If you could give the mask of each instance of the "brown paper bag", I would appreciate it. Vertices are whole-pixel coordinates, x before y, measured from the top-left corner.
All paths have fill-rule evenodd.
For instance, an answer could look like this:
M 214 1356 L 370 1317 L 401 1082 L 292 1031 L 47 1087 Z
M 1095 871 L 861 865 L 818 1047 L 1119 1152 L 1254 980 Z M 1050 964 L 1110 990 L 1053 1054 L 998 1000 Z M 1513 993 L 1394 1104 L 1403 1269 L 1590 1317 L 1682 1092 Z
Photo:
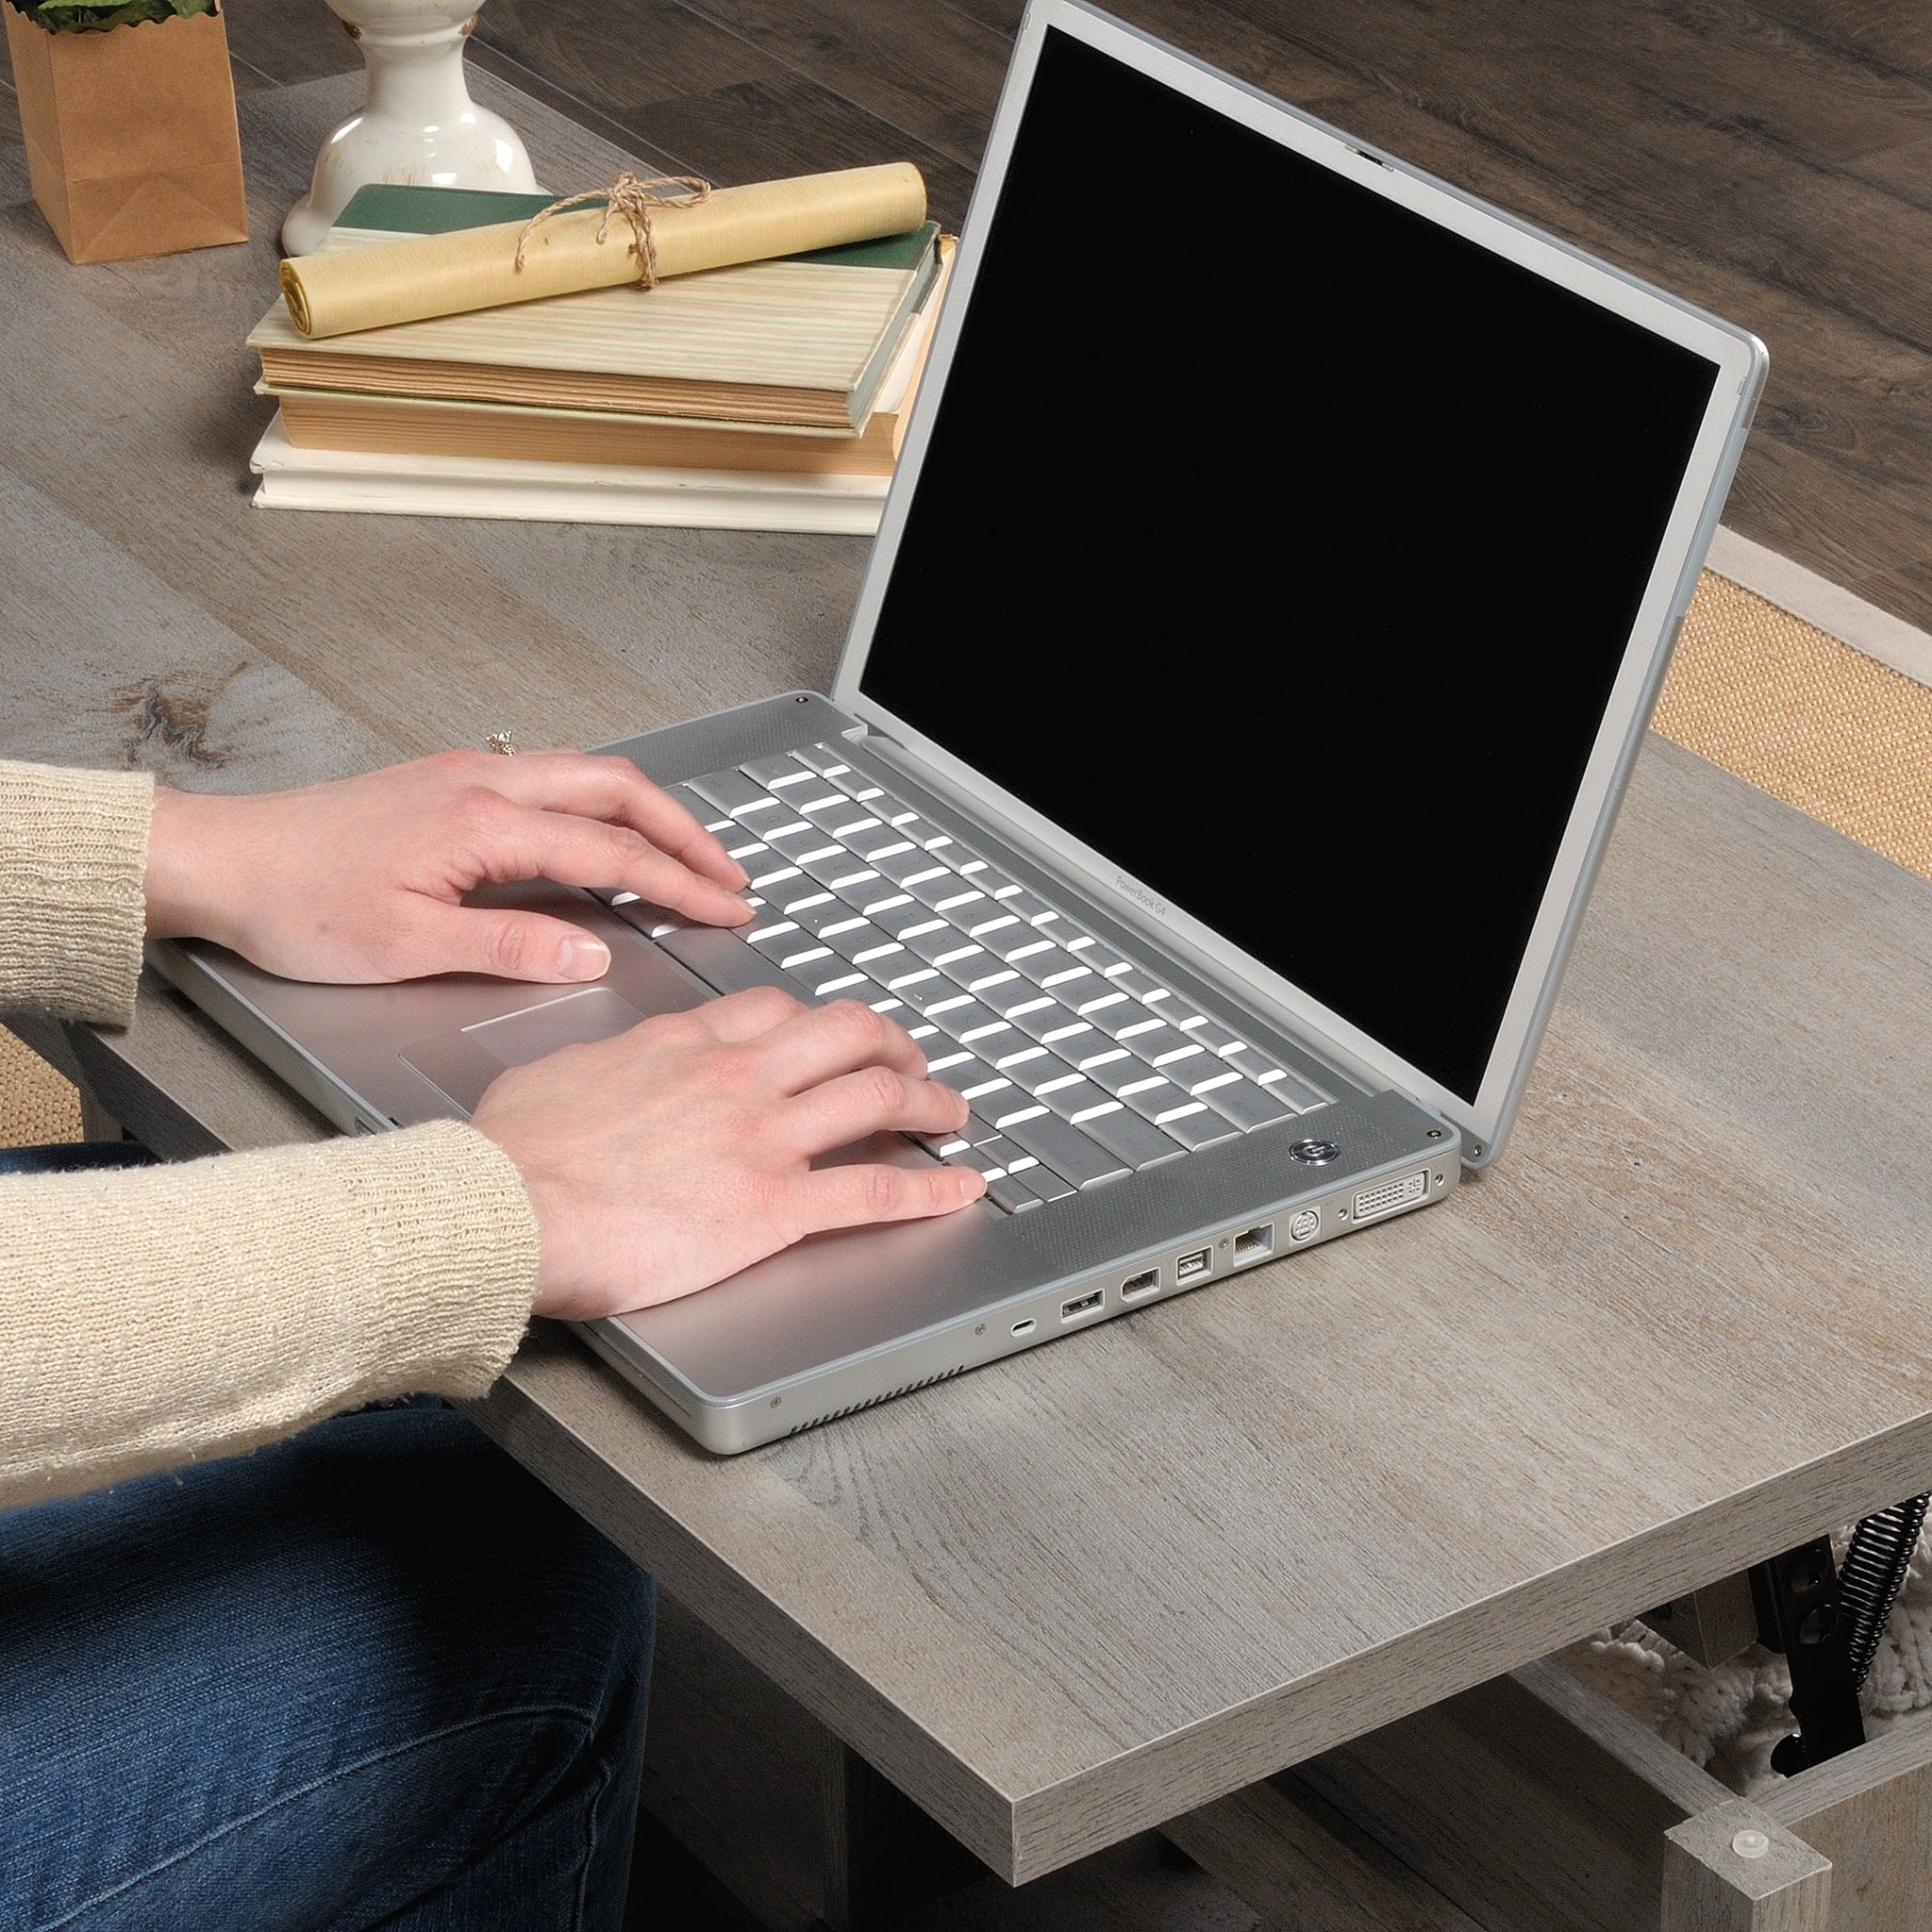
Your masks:
M 85 32 L 49 32 L 2 1 L 33 194 L 70 259 L 77 264 L 156 256 L 248 239 L 238 128 L 224 19 L 217 12 Z

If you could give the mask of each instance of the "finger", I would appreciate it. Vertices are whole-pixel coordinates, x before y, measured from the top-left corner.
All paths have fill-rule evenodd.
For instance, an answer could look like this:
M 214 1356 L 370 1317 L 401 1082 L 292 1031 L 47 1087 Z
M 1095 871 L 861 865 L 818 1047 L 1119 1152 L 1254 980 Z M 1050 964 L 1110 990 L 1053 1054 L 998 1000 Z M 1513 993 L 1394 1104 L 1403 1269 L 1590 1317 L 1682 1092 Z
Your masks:
M 645 900 L 693 920 L 719 925 L 737 925 L 751 918 L 750 909 L 714 879 L 703 877 L 627 827 L 514 805 L 507 806 L 485 829 L 477 858 L 486 876 L 502 881 L 545 876 L 572 886 L 633 891 Z
M 493 760 L 486 781 L 509 800 L 532 808 L 574 814 L 628 827 L 693 871 L 735 891 L 746 883 L 742 866 L 729 858 L 722 841 L 704 827 L 689 809 L 642 774 L 629 759 L 616 756 L 591 756 L 570 750 L 525 754 L 512 760 Z
M 935 1165 L 913 1167 L 858 1164 L 814 1170 L 798 1178 L 800 1219 L 807 1232 L 935 1216 L 952 1212 L 978 1198 L 985 1190 L 984 1177 L 974 1169 Z
M 808 1010 L 801 999 L 775 987 L 756 987 L 706 1002 L 691 1013 L 717 1040 L 729 1044 L 752 1041 Z
M 789 1104 L 784 1118 L 807 1158 L 881 1131 L 924 1134 L 952 1133 L 966 1124 L 968 1105 L 958 1094 L 931 1081 L 910 1078 L 888 1067 L 873 1065 L 839 1076 L 806 1091 Z
M 608 969 L 611 956 L 602 941 L 569 923 L 534 912 L 434 906 L 416 921 L 398 950 L 395 976 L 407 979 L 451 972 L 469 972 L 541 983 L 560 983 L 598 979 Z
M 772 1029 L 757 1045 L 761 1072 L 784 1093 L 798 1094 L 859 1067 L 875 1064 L 916 1080 L 925 1075 L 924 1055 L 901 1026 L 855 1001 L 846 1000 L 806 1010 Z

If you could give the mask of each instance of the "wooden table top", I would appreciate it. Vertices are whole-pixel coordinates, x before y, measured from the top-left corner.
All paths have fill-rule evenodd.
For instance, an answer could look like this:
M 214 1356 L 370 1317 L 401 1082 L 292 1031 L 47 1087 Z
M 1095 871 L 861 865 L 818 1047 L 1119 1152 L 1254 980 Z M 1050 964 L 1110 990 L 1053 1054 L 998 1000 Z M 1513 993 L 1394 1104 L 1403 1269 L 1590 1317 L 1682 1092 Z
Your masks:
M 562 1333 L 538 1332 L 478 1417 L 794 1695 L 1008 1877 L 1031 1877 L 1932 1481 L 1932 1364 L 1923 1120 L 1932 1053 L 1932 890 L 1693 757 L 1654 740 L 1643 758 L 1512 1146 L 1442 1208 L 1247 1274 L 739 1459 L 707 1459 Z M 273 230 L 356 84 L 334 78 L 242 101 L 257 243 L 159 261 L 71 271 L 28 206 L 18 147 L 0 147 L 0 297 L 14 351 L 0 360 L 0 753 L 75 762 L 147 764 L 181 784 L 240 790 L 310 780 L 512 727 L 523 741 L 594 742 L 781 688 L 827 682 L 864 552 L 858 540 L 258 513 L 245 501 L 244 458 L 265 416 L 241 341 L 274 293 Z M 133 1029 L 73 1041 L 107 1102 L 171 1154 L 320 1135 L 323 1124 L 169 993 L 149 986 Z M 516 116 L 546 182 L 567 190 L 609 169 L 604 144 L 479 75 L 476 93 Z

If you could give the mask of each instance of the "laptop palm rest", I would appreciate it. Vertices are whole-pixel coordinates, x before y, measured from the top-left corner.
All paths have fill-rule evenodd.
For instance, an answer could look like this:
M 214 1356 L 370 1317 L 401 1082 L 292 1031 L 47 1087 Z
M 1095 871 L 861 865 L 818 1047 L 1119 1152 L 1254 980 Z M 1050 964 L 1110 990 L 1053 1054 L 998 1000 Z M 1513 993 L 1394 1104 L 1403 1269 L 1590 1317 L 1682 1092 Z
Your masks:
M 404 1061 L 434 1085 L 467 1114 L 473 1114 L 486 1088 L 506 1069 L 525 1064 L 570 1045 L 588 1043 L 625 1031 L 642 1022 L 647 1015 L 613 991 L 597 986 L 410 1044 L 400 1052 Z

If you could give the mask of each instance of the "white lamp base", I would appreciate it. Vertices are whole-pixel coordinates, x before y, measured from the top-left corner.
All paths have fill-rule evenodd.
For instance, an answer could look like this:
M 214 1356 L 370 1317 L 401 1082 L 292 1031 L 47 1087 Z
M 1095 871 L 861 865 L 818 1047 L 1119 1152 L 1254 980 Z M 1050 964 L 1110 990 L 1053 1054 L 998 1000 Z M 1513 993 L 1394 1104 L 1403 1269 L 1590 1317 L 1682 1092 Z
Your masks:
M 285 255 L 312 253 L 358 188 L 376 182 L 540 192 L 523 142 L 501 116 L 476 106 L 469 97 L 463 69 L 464 42 L 476 22 L 473 0 L 326 0 L 363 51 L 368 73 L 368 98 L 362 109 L 337 127 L 320 150 L 309 192 L 290 213 L 280 234 Z

